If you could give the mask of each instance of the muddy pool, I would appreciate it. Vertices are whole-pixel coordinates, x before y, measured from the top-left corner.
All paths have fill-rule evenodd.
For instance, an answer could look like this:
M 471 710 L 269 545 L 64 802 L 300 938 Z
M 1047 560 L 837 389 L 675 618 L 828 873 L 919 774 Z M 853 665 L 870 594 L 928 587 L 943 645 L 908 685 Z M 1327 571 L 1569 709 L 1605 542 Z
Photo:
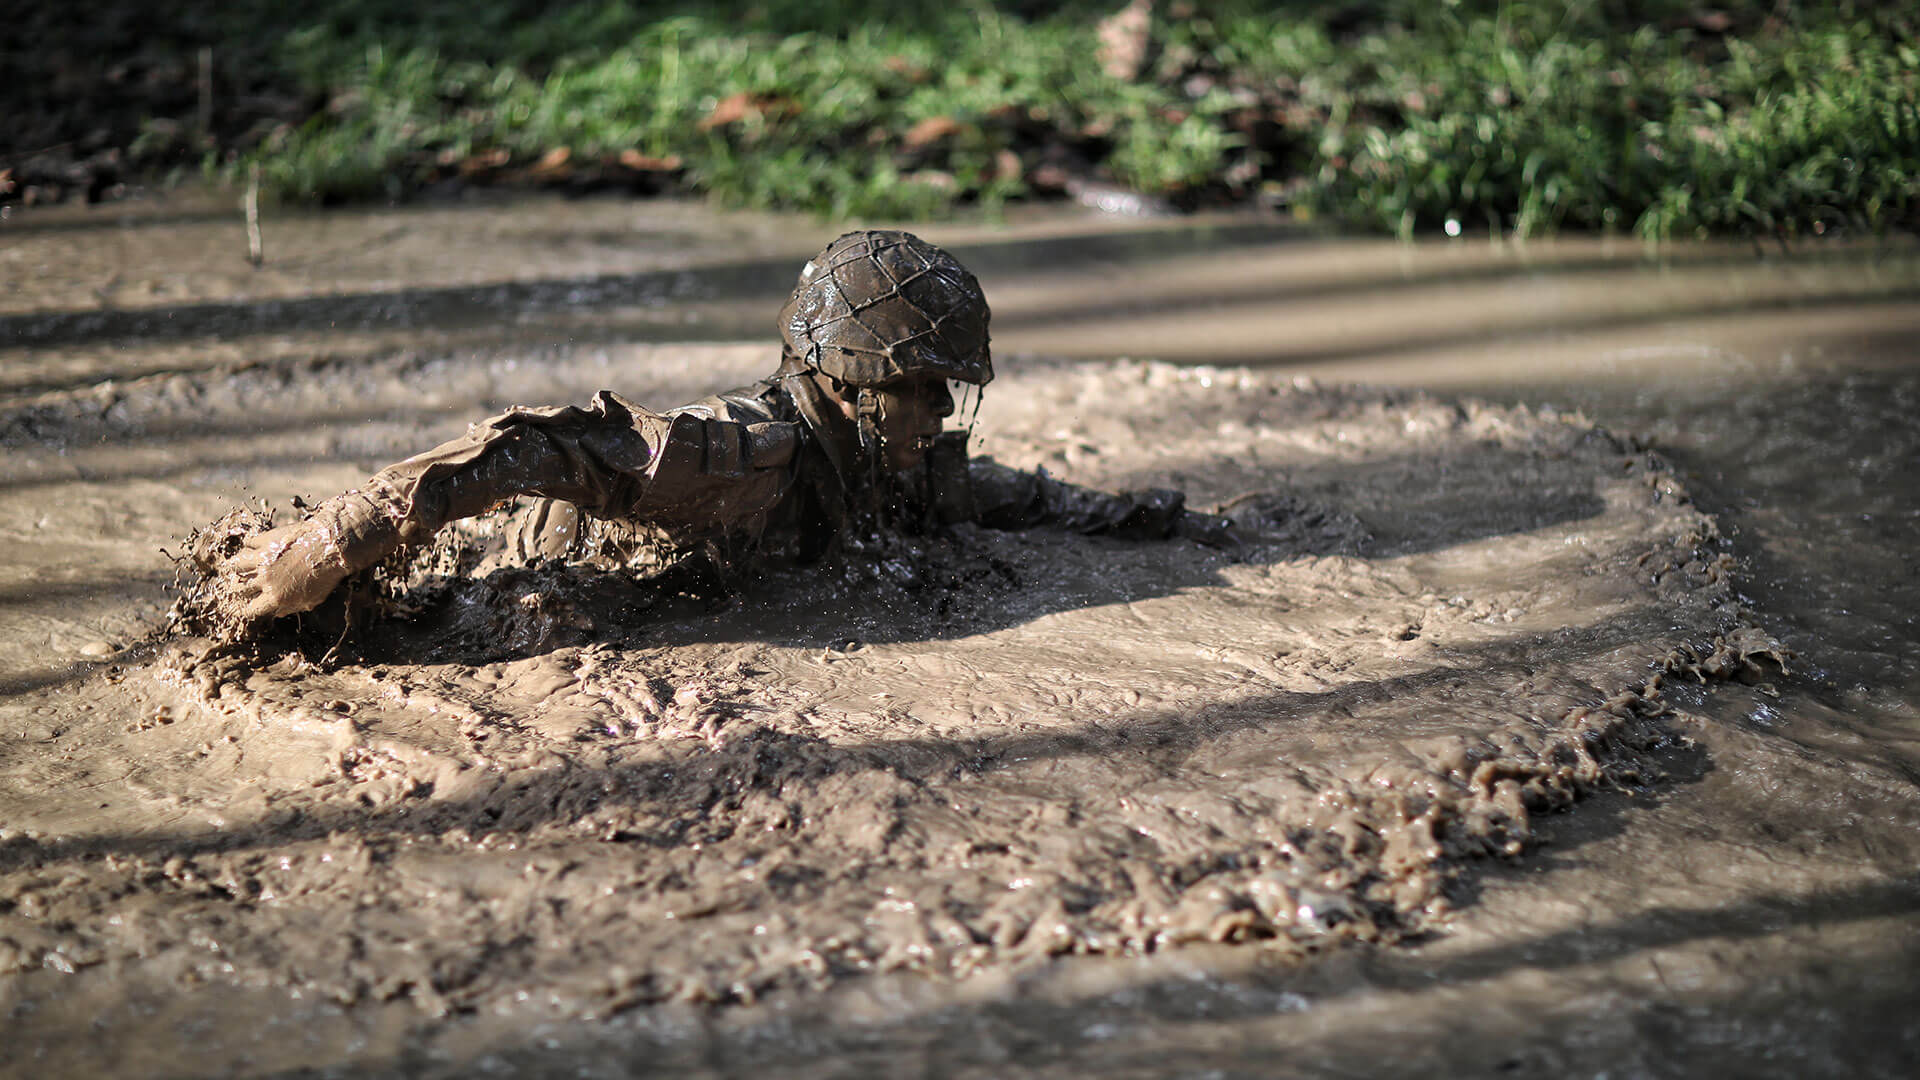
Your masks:
M 773 568 L 725 599 L 578 568 L 501 568 L 335 649 L 215 662 L 156 636 L 179 537 L 230 508 L 328 495 L 506 405 L 579 401 L 602 387 L 663 407 L 757 378 L 773 365 L 772 311 L 829 227 L 665 203 L 529 200 L 268 219 L 266 267 L 249 268 L 238 219 L 217 196 L 182 196 L 0 221 L 0 534 L 0 998 L 8 1033 L 0 1071 L 23 1075 L 893 1074 L 1350 1075 L 1403 1069 L 1681 1075 L 1715 1064 L 1825 1076 L 1909 1072 L 1920 910 L 1915 535 L 1920 259 L 1910 243 L 1644 250 L 1629 241 L 1409 245 L 1329 240 L 1248 218 L 1127 222 L 1057 216 L 923 230 L 977 271 L 993 305 L 999 370 L 975 425 L 977 452 L 1095 487 L 1179 486 L 1199 505 L 1267 506 L 1267 522 L 1242 550 L 967 528 L 805 568 Z

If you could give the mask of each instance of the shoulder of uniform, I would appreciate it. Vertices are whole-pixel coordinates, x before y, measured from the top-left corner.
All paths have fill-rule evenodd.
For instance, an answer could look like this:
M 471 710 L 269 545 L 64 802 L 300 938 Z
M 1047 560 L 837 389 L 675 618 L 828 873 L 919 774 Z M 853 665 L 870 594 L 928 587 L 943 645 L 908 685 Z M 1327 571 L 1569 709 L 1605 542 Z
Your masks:
M 780 408 L 777 393 L 768 393 L 776 389 L 765 383 L 758 383 L 701 399 L 672 411 L 698 416 L 704 419 L 713 419 L 743 424 L 758 424 L 788 419 Z

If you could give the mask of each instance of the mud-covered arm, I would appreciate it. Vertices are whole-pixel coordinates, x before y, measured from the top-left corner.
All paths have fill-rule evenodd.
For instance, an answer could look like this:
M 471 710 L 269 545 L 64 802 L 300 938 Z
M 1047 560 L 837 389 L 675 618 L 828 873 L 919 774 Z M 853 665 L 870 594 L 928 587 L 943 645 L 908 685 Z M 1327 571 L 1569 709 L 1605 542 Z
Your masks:
M 466 435 L 380 471 L 358 489 L 321 503 L 302 521 L 257 536 L 216 571 L 235 614 L 247 625 L 316 607 L 345 578 L 374 565 L 403 545 L 422 543 L 450 521 L 479 514 L 499 502 L 523 494 L 569 501 L 595 515 L 639 518 L 670 528 L 721 529 L 765 511 L 785 490 L 798 435 L 793 423 L 739 423 L 691 413 L 654 414 L 603 391 L 586 407 L 523 408 L 511 410 L 472 426 Z
M 361 490 L 322 504 L 313 519 L 334 518 L 345 563 L 354 571 L 377 562 L 398 545 L 423 542 L 452 520 L 474 516 L 511 497 L 529 495 L 565 500 L 596 516 L 638 518 L 670 527 L 726 527 L 732 520 L 763 510 L 783 488 L 796 437 L 793 424 L 744 424 L 687 413 L 657 414 L 633 406 L 604 390 L 587 407 L 515 408 L 472 426 L 466 435 L 380 471 Z
M 1028 471 L 1012 469 L 989 458 L 966 458 L 963 441 L 941 438 L 929 452 L 930 467 L 934 470 L 936 511 L 945 521 L 970 520 L 995 529 L 1057 528 L 1093 535 L 1106 535 L 1132 539 L 1160 539 L 1182 537 L 1216 545 L 1232 543 L 1231 526 L 1227 519 L 1187 509 L 1183 492 L 1160 488 L 1113 493 L 1088 488 L 1055 479 L 1042 470 Z

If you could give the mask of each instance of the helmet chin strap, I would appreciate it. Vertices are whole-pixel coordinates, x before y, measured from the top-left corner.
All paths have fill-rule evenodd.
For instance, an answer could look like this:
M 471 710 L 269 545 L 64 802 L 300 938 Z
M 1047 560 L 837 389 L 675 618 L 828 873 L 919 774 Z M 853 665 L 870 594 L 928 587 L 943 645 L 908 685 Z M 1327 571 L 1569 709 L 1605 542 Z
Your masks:
M 879 492 L 884 472 L 884 441 L 880 427 L 884 414 L 880 396 L 870 387 L 860 387 L 857 391 L 855 408 L 859 439 L 867 473 L 870 491 Z
M 847 474 L 841 476 L 843 490 L 856 514 L 876 523 L 886 516 L 891 484 L 886 466 L 885 439 L 881 430 L 887 416 L 883 396 L 872 387 L 854 387 L 830 376 L 834 393 L 844 401 L 845 390 L 854 390 L 853 413 L 860 462 L 852 463 L 846 472 L 861 472 L 860 483 Z M 817 350 L 781 377 L 791 379 L 820 371 Z M 841 465 L 835 460 L 836 473 Z
M 879 397 L 872 388 L 858 386 L 856 394 L 855 411 L 860 443 L 863 453 L 870 458 L 877 458 L 881 449 L 881 437 L 879 427 L 881 412 Z

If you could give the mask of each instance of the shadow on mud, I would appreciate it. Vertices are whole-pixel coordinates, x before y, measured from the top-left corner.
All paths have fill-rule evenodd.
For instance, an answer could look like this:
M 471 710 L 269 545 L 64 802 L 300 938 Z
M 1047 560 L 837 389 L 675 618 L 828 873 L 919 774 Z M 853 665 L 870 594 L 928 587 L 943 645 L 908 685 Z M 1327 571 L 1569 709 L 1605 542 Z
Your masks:
M 781 256 L 675 269 L 274 299 L 225 301 L 152 308 L 49 311 L 0 316 L 0 348 L 167 342 L 310 331 L 431 330 L 491 326 L 548 313 L 586 316 L 568 337 L 581 342 L 683 342 L 738 337 L 741 328 L 668 320 L 594 319 L 596 311 L 746 301 L 771 313 L 790 290 L 802 258 Z M 1095 301 L 1002 312 L 995 328 L 1012 330 L 1190 310 L 1197 304 L 1225 310 L 1446 285 L 1470 286 L 1549 275 L 1628 270 L 1643 264 L 1618 258 L 1578 256 L 1440 267 L 1422 272 L 1304 284 L 1272 284 L 1254 277 L 1239 285 L 1210 284 L 1204 296 L 1182 294 L 1177 278 L 1158 292 L 1158 299 L 1121 308 Z M 1149 263 L 1190 254 L 1215 255 L 1259 247 L 1306 247 L 1334 243 L 1285 224 L 1249 223 L 1118 233 L 1108 231 L 951 246 L 954 253 L 992 288 L 994 276 L 1082 269 L 1090 263 Z M 1850 303 L 1907 301 L 1920 294 L 1913 289 L 1884 287 L 1784 300 L 1700 304 L 1640 314 L 1612 313 L 1572 322 L 1555 316 L 1502 329 L 1437 338 L 1422 334 L 1397 345 L 1278 352 L 1242 362 L 1279 363 L 1357 359 L 1409 349 L 1471 344 L 1495 336 L 1614 327 L 1652 321 Z M 1643 263 L 1673 269 L 1755 266 L 1760 256 L 1720 251 L 1663 256 Z M 1871 266 L 1885 256 L 1870 249 L 1807 252 L 1792 257 L 1796 266 Z M 96 380 L 90 378 L 19 388 L 24 391 L 70 389 Z
M 219 302 L 152 308 L 41 312 L 0 317 L 0 347 L 70 345 L 105 342 L 158 342 L 316 330 L 395 329 L 415 330 L 497 324 L 509 316 L 543 312 L 589 312 L 600 307 L 647 306 L 733 300 L 760 301 L 771 314 L 794 285 L 803 257 L 785 256 L 639 273 L 540 279 L 479 286 L 432 287 L 297 298 Z M 1299 231 L 1275 224 L 1209 227 L 1142 234 L 1099 233 L 954 247 L 955 254 L 982 273 L 1060 269 L 1093 260 L 1162 258 L 1183 253 L 1209 253 L 1300 239 Z M 644 341 L 711 340 L 712 329 L 650 325 L 625 327 Z
M 1395 740 L 1421 737 L 1421 725 L 1394 711 L 1393 704 L 1502 671 L 1521 681 L 1536 670 L 1535 658 L 1543 649 L 1601 655 L 1642 639 L 1663 621 L 1658 609 L 1645 607 L 1578 630 L 1526 635 L 1445 653 L 1445 664 L 1412 675 L 1351 682 L 1320 693 L 1275 690 L 1239 700 L 1138 712 L 1058 731 L 972 738 L 900 738 L 848 743 L 753 727 L 751 717 L 737 714 L 727 722 L 747 729 L 715 749 L 697 742 L 645 763 L 598 769 L 562 759 L 555 769 L 517 776 L 470 799 L 434 801 L 431 784 L 389 809 L 297 809 L 224 830 L 159 831 L 38 842 L 20 834 L 0 845 L 0 874 L 53 865 L 62 860 L 108 855 L 196 856 L 349 834 L 370 842 L 457 833 L 472 841 L 496 833 L 524 834 L 616 807 L 645 807 L 661 825 L 651 831 L 607 836 L 607 841 L 656 850 L 723 840 L 735 829 L 730 817 L 755 792 L 779 792 L 785 784 L 811 784 L 842 773 L 882 772 L 918 784 L 961 774 L 983 774 L 1037 760 L 1084 758 L 1105 760 L 1187 754 L 1247 730 L 1285 733 L 1292 725 L 1303 725 L 1303 752 L 1315 737 L 1312 717 L 1333 713 L 1345 717 L 1344 737 Z M 1614 756 L 1623 762 L 1643 753 L 1630 740 Z M 1606 695 L 1595 689 L 1590 705 L 1599 706 Z M 1651 745 L 1657 752 L 1668 744 L 1658 736 Z
M 1453 995 L 1518 973 L 1594 967 L 1693 943 L 1763 939 L 1791 926 L 1840 926 L 1920 913 L 1920 879 L 1910 877 L 1827 888 L 1773 890 L 1730 905 L 1702 909 L 1667 906 L 1453 953 L 1355 951 L 1345 964 L 1255 967 L 1224 977 L 1199 978 L 1184 972 L 1042 993 L 1003 994 L 927 1009 L 912 1008 L 910 995 L 891 1002 L 885 1022 L 865 1021 L 802 995 L 736 1025 L 715 1013 L 638 1009 L 613 1019 L 545 1026 L 515 1045 L 486 1051 L 486 1071 L 506 1075 L 736 1075 L 769 1068 L 800 1076 L 899 1074 L 921 1063 L 934 1074 L 1018 1062 L 1023 1071 L 1120 1053 L 1136 1069 L 1144 1066 L 1136 1044 L 1113 1041 L 1111 1031 L 1158 1029 L 1155 1045 L 1179 1057 L 1158 1063 L 1190 1071 L 1212 1063 L 1242 1068 L 1252 1059 L 1249 1038 L 1284 1039 L 1286 1058 L 1306 1075 L 1348 1075 L 1334 1063 L 1378 1064 L 1381 1048 L 1343 1021 L 1263 1033 L 1243 1029 L 1233 1042 L 1209 1049 L 1208 1034 L 1222 1024 L 1283 1018 L 1382 991 L 1403 995 L 1409 1018 L 1427 1022 Z M 1858 1021 L 1886 1022 L 1890 1037 L 1911 1041 L 1910 1009 L 1920 1003 L 1912 980 L 1861 979 L 1848 994 L 1811 1001 L 1794 992 L 1804 961 L 1790 956 L 1757 974 L 1780 991 L 1760 994 L 1742 987 L 1739 1002 L 1714 997 L 1712 987 L 1677 1001 L 1624 1003 L 1637 1027 L 1666 1032 L 1668 1053 L 1712 1053 L 1724 1063 L 1770 1052 L 1765 1017 L 1843 1010 Z M 894 762 L 913 761 L 918 773 L 954 768 L 992 768 L 996 754 L 1125 754 L 1117 734 L 1005 742 L 967 756 L 944 743 L 924 754 L 888 754 Z M 1550 875 L 1563 854 L 1623 829 L 1657 800 L 1603 795 L 1569 818 L 1528 867 Z M 287 824 L 276 839 L 319 838 L 344 825 L 377 839 L 432 831 L 403 812 L 354 822 L 310 820 Z M 468 1054 L 451 1049 L 352 1064 L 352 1076 L 458 1075 Z M 581 778 L 577 791 L 611 783 L 626 798 L 660 797 L 661 776 L 655 773 Z M 728 764 L 749 785 L 781 780 L 776 744 Z M 187 855 L 246 846 L 246 832 L 152 843 L 151 850 Z M 1669 752 L 1656 756 L 1678 785 L 1696 783 L 1705 764 Z M 1700 1027 L 1703 1010 L 1731 1014 L 1755 1036 L 1729 1043 L 1730 1032 Z M 1920 953 L 1896 939 L 1881 960 L 1889 971 L 1920 961 Z M 1451 1038 L 1471 1041 L 1482 1018 L 1458 1016 Z M 469 1017 L 435 1023 L 454 1048 Z M 108 850 L 147 851 L 148 837 L 101 842 Z M 587 804 L 560 799 L 539 815 L 583 812 Z M 858 750 L 849 749 L 832 768 L 867 768 Z M 1209 735 L 1184 722 L 1168 732 L 1194 741 Z M 1510 1039 L 1496 1038 L 1484 1052 L 1514 1053 Z M 1140 740 L 1156 727 L 1145 717 L 1129 737 Z M 335 1075 L 329 1070 L 300 1069 L 275 1076 Z M 1382 684 L 1348 693 L 1392 693 L 1397 687 Z M 524 825 L 506 815 L 482 829 Z M 791 1042 L 796 1023 L 809 1032 L 802 1046 Z M 1861 962 L 1842 957 L 1820 961 L 1826 967 Z M 663 838 L 629 838 L 620 842 L 645 845 Z
M 484 578 L 437 578 L 414 590 L 405 619 L 382 619 L 351 598 L 287 623 L 268 648 L 368 663 L 497 663 L 594 643 L 633 647 L 740 640 L 812 649 L 943 640 L 992 632 L 1069 610 L 1141 601 L 1228 583 L 1218 572 L 1229 560 L 1268 563 L 1313 556 L 1399 557 L 1596 518 L 1606 505 L 1595 492 L 1506 483 L 1460 490 L 1390 484 L 1409 495 L 1390 508 L 1355 516 L 1340 507 L 1340 491 L 1388 489 L 1387 478 L 1435 471 L 1433 455 L 1399 455 L 1360 463 L 1323 463 L 1289 469 L 1285 491 L 1249 495 L 1285 501 L 1289 515 L 1270 524 L 1287 535 L 1250 533 L 1245 544 L 1225 554 L 1180 541 L 1126 541 L 1040 529 L 1008 533 L 976 528 L 890 542 L 873 551 L 846 553 L 819 566 L 783 565 L 730 572 L 693 557 L 654 577 L 570 564 L 502 567 Z M 1516 475 L 1533 459 L 1526 452 L 1482 450 L 1438 471 L 1478 477 L 1505 470 Z
M 598 1076 L 649 1076 L 694 1066 L 710 1075 L 734 1075 L 779 1064 L 806 1076 L 914 1073 L 919 1065 L 935 1075 L 1015 1065 L 1022 1076 L 1055 1066 L 1076 1073 L 1109 1058 L 1127 1075 L 1378 1076 L 1385 1039 L 1399 1059 L 1430 1053 L 1452 1073 L 1485 1054 L 1492 1075 L 1520 1072 L 1530 1063 L 1495 1017 L 1461 1014 L 1434 1046 L 1407 1045 L 1413 1034 L 1397 1024 L 1308 1023 L 1265 1034 L 1248 1025 L 1382 991 L 1399 993 L 1422 1020 L 1472 987 L 1520 972 L 1598 965 L 1717 938 L 1761 939 L 1786 924 L 1845 925 L 1920 913 L 1920 879 L 1808 892 L 1780 891 L 1738 904 L 1707 910 L 1662 908 L 1443 960 L 1366 958 L 1335 974 L 1290 971 L 1222 981 L 1173 976 L 1109 993 L 1048 1000 L 1024 996 L 946 1009 L 884 1024 L 821 1020 L 802 1057 L 777 1036 L 785 1025 L 700 1040 L 695 1048 L 624 1021 L 549 1044 L 532 1041 L 489 1056 L 502 1072 L 547 1076 L 591 1060 Z M 1689 1061 L 1666 1076 L 1725 1070 L 1764 1076 L 1779 1066 L 1780 1031 L 1801 1031 L 1799 1047 L 1833 1066 L 1861 1053 L 1829 1018 L 1837 1013 L 1887 1036 L 1869 1055 L 1880 1062 L 1899 1059 L 1897 1047 L 1920 1048 L 1910 1017 L 1920 1000 L 1920 985 L 1864 979 L 1848 993 L 1815 1001 L 1789 991 L 1740 990 L 1738 999 L 1707 994 L 1618 1003 L 1670 1067 Z M 1770 985 L 1793 986 L 1846 958 L 1808 969 L 1790 961 L 1756 976 Z M 1885 973 L 1920 962 L 1920 948 L 1894 942 L 1878 968 Z M 1141 1055 L 1140 1040 L 1160 1048 L 1158 1058 Z M 1247 1072 L 1250 1061 L 1283 1067 Z M 1139 1041 L 1113 1037 L 1122 1030 L 1141 1034 Z M 1223 1041 L 1218 1033 L 1229 1024 L 1237 1037 Z

